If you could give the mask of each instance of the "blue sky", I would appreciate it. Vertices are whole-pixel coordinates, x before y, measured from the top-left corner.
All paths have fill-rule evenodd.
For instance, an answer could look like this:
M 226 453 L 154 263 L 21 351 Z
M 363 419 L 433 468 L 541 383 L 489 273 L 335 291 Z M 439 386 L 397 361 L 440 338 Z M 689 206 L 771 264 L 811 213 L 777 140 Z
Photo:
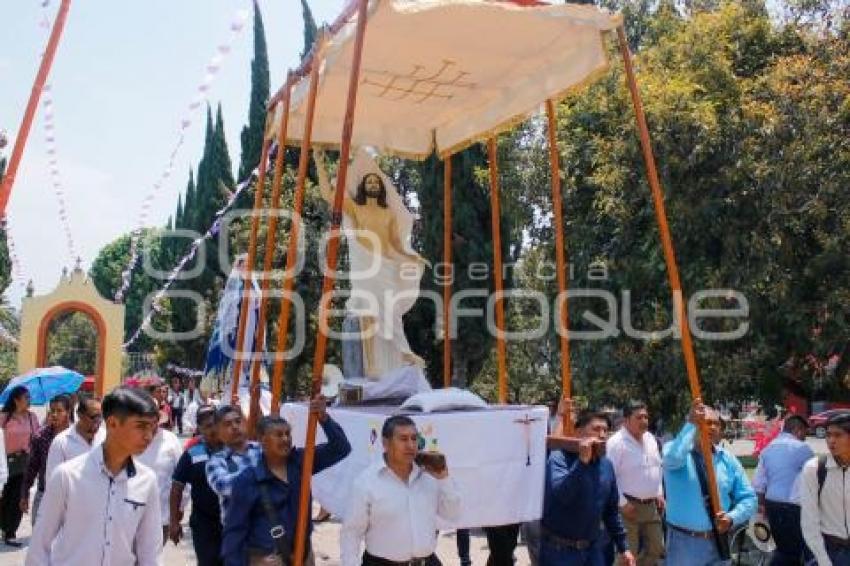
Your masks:
M 180 121 L 195 96 L 218 45 L 228 41 L 231 23 L 240 9 L 251 9 L 250 0 L 74 0 L 49 80 L 52 87 L 57 155 L 73 238 L 86 269 L 102 246 L 137 226 L 141 204 L 166 166 L 180 130 Z M 8 207 L 9 221 L 24 281 L 15 281 L 6 296 L 17 306 L 27 279 L 33 279 L 37 293 L 50 291 L 55 286 L 63 266 L 72 266 L 59 220 L 59 208 L 49 181 L 43 125 L 43 109 L 40 105 Z M 0 126 L 14 140 L 49 32 L 39 25 L 46 13 L 52 20 L 60 1 L 53 0 L 43 9 L 42 0 L 16 0 L 3 3 L 4 34 L 0 34 Z M 237 167 L 240 153 L 239 132 L 247 119 L 253 42 L 250 21 L 235 40 L 207 94 L 211 104 L 222 103 L 231 159 Z M 259 0 L 269 46 L 272 92 L 279 88 L 288 67 L 295 65 L 302 49 L 303 33 L 301 9 L 299 0 Z M 176 159 L 174 172 L 154 199 L 149 224 L 162 226 L 175 207 L 178 193 L 184 191 L 189 169 L 197 164 L 203 144 L 204 106 L 191 113 L 192 123 Z M 345 4 L 345 0 L 309 0 L 317 23 L 333 20 Z M 11 143 L 3 151 L 8 158 Z

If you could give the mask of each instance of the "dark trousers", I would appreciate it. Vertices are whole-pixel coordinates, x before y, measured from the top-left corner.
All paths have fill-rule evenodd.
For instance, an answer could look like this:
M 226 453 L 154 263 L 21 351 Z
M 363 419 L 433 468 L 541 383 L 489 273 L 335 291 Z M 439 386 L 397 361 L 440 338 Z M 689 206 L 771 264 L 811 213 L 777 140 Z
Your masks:
M 512 524 L 494 527 L 484 527 L 490 553 L 487 562 L 487 566 L 513 566 L 514 562 L 514 551 L 517 545 L 520 524 Z
M 182 435 L 183 433 L 183 424 L 182 419 L 184 411 L 182 408 L 172 408 L 172 429 Z
M 196 555 L 198 566 L 223 566 L 225 561 L 221 558 L 222 542 L 222 527 L 220 520 L 192 514 L 190 518 L 190 526 L 192 533 L 194 550 Z
M 24 475 L 20 474 L 9 478 L 2 491 L 2 501 L 0 501 L 0 530 L 2 530 L 5 539 L 17 538 L 17 530 L 21 522 L 23 513 L 20 508 L 21 492 Z
M 470 531 L 467 529 L 457 529 L 456 534 L 456 540 L 458 556 L 461 566 L 469 566 L 472 564 L 470 556 Z
M 540 562 L 540 566 L 611 566 L 604 557 L 603 547 L 597 544 L 582 550 L 563 548 L 557 548 L 549 544 L 545 540 L 541 543 Z
M 770 563 L 773 566 L 797 565 L 802 563 L 804 559 L 810 556 L 802 535 L 800 520 L 802 515 L 799 505 L 771 501 L 767 500 L 765 504 L 766 513 L 776 546 L 776 550 Z
M 850 566 L 850 547 L 846 546 L 833 545 L 827 541 L 826 544 L 827 553 L 833 566 Z

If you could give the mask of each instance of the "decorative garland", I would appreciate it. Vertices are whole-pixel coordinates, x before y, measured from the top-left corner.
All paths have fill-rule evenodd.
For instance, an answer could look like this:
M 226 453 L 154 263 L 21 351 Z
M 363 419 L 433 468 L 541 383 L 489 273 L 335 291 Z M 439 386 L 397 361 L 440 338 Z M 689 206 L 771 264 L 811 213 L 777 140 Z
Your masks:
M 5 231 L 7 247 L 12 270 L 12 276 L 13 282 L 17 281 L 21 286 L 25 286 L 26 284 L 24 280 L 22 269 L 17 255 L 16 248 L 11 232 L 8 221 L 8 217 L 0 218 L 0 228 Z
M 68 249 L 70 262 L 73 263 L 78 257 L 76 247 L 70 227 L 68 210 L 65 198 L 65 192 L 62 182 L 58 164 L 54 116 L 54 103 L 52 97 L 52 89 L 50 85 L 45 85 L 42 92 L 44 113 L 43 118 L 44 138 L 46 151 L 48 159 L 48 169 L 53 189 L 59 209 L 60 225 L 65 235 L 66 243 Z
M 225 42 L 217 46 L 215 54 L 205 68 L 206 72 L 201 82 L 197 88 L 198 94 L 190 103 L 180 121 L 180 130 L 178 138 L 165 168 L 143 201 L 140 211 L 138 227 L 132 232 L 130 246 L 130 258 L 122 273 L 121 284 L 114 296 L 114 300 L 119 303 L 123 301 L 131 283 L 132 272 L 138 262 L 140 254 L 139 243 L 144 226 L 147 224 L 151 206 L 156 195 L 172 174 L 176 157 L 185 140 L 185 132 L 192 123 L 192 114 L 201 107 L 213 82 L 221 67 L 224 57 L 230 53 L 232 44 L 244 28 L 251 13 L 249 9 L 242 8 L 238 10 L 230 25 L 230 34 Z
M 150 327 L 150 323 L 154 314 L 162 311 L 161 303 L 166 297 L 167 292 L 185 266 L 195 257 L 197 250 L 203 242 L 219 233 L 223 216 L 233 205 L 244 190 L 257 180 L 259 168 L 257 166 L 246 180 L 238 184 L 230 194 L 228 202 L 214 215 L 215 219 L 211 226 L 204 235 L 194 240 L 189 250 L 171 271 L 164 285 L 155 295 L 151 305 L 151 309 L 146 315 L 140 326 L 134 333 L 130 339 L 121 346 L 126 351 L 139 338 L 144 330 Z M 268 154 L 274 155 L 274 146 Z

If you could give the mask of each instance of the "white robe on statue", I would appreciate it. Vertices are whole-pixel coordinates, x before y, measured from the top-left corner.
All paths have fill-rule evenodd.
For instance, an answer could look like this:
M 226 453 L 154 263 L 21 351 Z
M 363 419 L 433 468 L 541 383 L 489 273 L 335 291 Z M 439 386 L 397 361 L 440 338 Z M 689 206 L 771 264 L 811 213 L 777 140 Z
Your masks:
M 397 368 L 410 364 L 412 353 L 403 328 L 403 317 L 412 307 L 418 298 L 420 282 L 424 269 L 422 264 L 411 259 L 403 260 L 376 254 L 366 248 L 352 235 L 347 238 L 349 251 L 352 295 L 346 303 L 346 309 L 362 318 L 371 317 L 375 326 L 370 348 L 364 352 L 364 366 L 369 377 L 378 378 Z M 382 179 L 387 193 L 387 205 L 393 216 L 397 232 L 396 237 L 404 253 L 419 257 L 410 245 L 414 218 L 407 208 L 388 176 L 382 172 L 369 152 L 361 147 L 349 167 L 346 188 L 349 198 L 355 198 L 358 186 L 367 174 L 376 174 Z M 345 214 L 343 220 L 343 230 L 354 230 L 353 221 Z M 376 206 L 371 199 L 368 204 L 355 206 Z M 367 226 L 360 226 L 361 230 L 368 230 Z M 370 338 L 364 337 L 364 343 Z

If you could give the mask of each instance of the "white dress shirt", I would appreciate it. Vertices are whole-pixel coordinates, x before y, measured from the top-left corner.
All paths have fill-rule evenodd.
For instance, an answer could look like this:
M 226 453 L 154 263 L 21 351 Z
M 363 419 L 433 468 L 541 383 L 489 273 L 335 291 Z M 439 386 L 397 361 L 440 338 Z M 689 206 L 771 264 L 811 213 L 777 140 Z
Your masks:
M 46 466 L 45 481 L 49 480 L 52 473 L 59 465 L 89 452 L 95 446 L 102 444 L 105 438 L 105 430 L 103 426 L 100 427 L 95 435 L 90 445 L 78 432 L 74 423 L 68 428 L 56 435 L 52 442 L 48 451 L 48 456 Z
M 154 471 L 157 478 L 160 497 L 161 523 L 163 527 L 170 523 L 170 512 L 169 501 L 172 478 L 173 473 L 183 451 L 182 445 L 176 435 L 170 431 L 160 428 L 143 454 L 137 457 L 137 461 Z
M 48 480 L 25 562 L 27 566 L 161 566 L 162 533 L 156 477 L 150 469 L 133 461 L 115 477 L 105 466 L 102 446 L 98 447 L 86 454 L 60 465 Z
M 818 461 L 817 457 L 810 459 L 803 468 L 799 487 L 801 507 L 801 524 L 803 536 L 807 545 L 816 558 L 818 566 L 831 566 L 832 562 L 828 557 L 822 533 L 845 539 L 850 539 L 850 529 L 846 520 L 850 511 L 850 470 L 840 468 L 830 454 L 826 463 L 827 474 L 819 500 L 817 473 Z
M 352 500 L 343 522 L 341 533 L 341 566 L 353 566 L 361 564 L 362 558 L 361 544 L 365 537 L 366 550 L 372 555 L 394 561 L 406 561 L 431 555 L 437 546 L 437 517 L 450 520 L 459 516 L 461 502 L 459 493 L 451 477 L 438 480 L 415 465 L 407 483 L 403 481 L 381 460 L 363 471 L 354 482 Z
M 608 439 L 606 447 L 606 455 L 613 465 L 618 488 L 620 493 L 619 506 L 623 506 L 627 503 L 626 494 L 639 499 L 650 499 L 663 495 L 662 480 L 662 460 L 657 441 L 654 435 L 648 431 L 644 433 L 640 442 L 624 427 Z

